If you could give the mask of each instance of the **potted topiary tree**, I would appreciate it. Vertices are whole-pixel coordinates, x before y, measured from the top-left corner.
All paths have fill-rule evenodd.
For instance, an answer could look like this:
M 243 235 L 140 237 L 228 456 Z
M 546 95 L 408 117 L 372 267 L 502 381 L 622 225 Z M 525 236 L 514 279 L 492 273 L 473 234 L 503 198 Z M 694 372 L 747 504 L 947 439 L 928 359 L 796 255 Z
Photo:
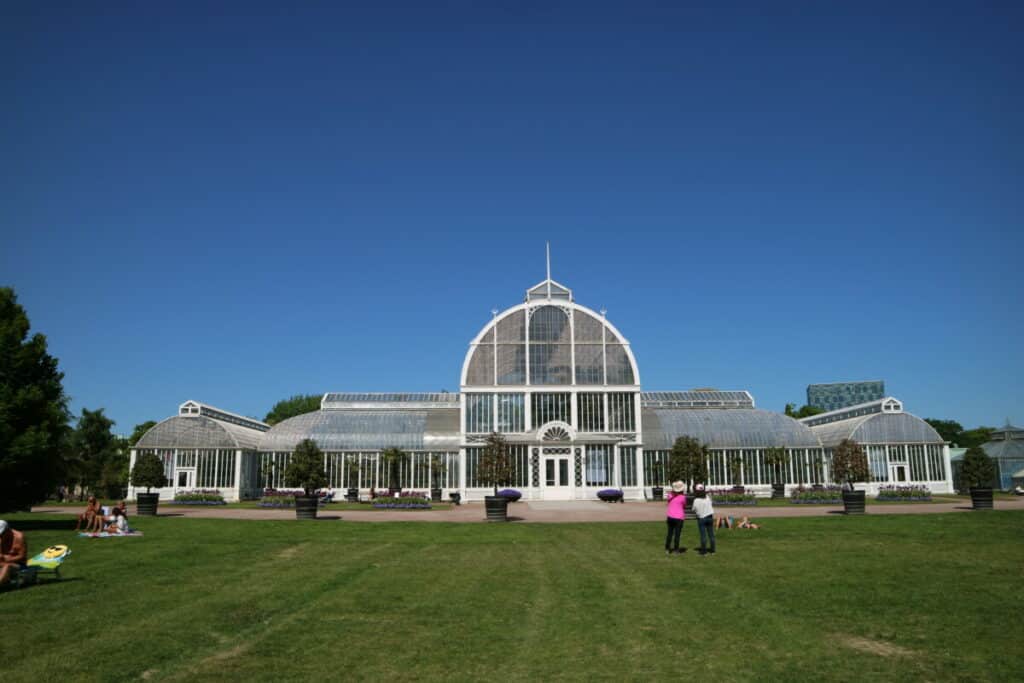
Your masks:
M 975 510 L 990 509 L 994 508 L 992 483 L 996 473 L 995 465 L 980 446 L 973 446 L 967 450 L 963 458 L 961 474 L 961 481 L 963 486 L 968 488 L 972 502 L 972 506 Z
M 430 492 L 432 502 L 440 502 L 442 494 L 442 483 L 447 469 L 445 461 L 439 454 L 433 454 L 430 459 L 430 467 L 432 484 Z
M 401 467 L 408 459 L 409 455 L 397 447 L 393 447 L 385 450 L 382 455 L 384 463 L 387 465 L 389 474 L 389 492 L 393 494 L 401 492 Z
M 317 490 L 326 486 L 328 482 L 324 466 L 324 457 L 322 452 L 314 441 L 310 439 L 303 439 L 296 447 L 284 472 L 286 486 L 302 488 L 304 493 L 295 497 L 296 519 L 315 519 L 317 515 L 318 501 Z
M 834 450 L 832 461 L 832 474 L 835 482 L 843 485 L 842 496 L 844 507 L 846 514 L 863 514 L 865 510 L 865 492 L 854 490 L 853 485 L 857 482 L 870 482 L 870 472 L 866 455 L 862 447 L 855 441 L 851 439 L 843 439 Z
M 507 509 L 509 498 L 498 495 L 498 487 L 510 485 L 514 474 L 512 460 L 504 437 L 497 433 L 491 433 L 488 437 L 480 459 L 478 471 L 478 479 L 483 485 L 493 487 L 493 495 L 485 496 L 486 521 L 507 521 Z
M 765 464 L 768 469 L 772 487 L 772 499 L 780 499 L 785 497 L 785 478 L 783 474 L 789 461 L 789 455 L 784 447 L 773 447 L 766 450 L 764 456 L 764 460 Z
M 146 486 L 146 493 L 137 492 L 136 496 L 137 504 L 137 515 L 157 515 L 159 493 L 150 493 L 152 487 L 164 488 L 167 483 L 163 463 L 155 453 L 147 452 L 138 457 L 131 473 L 132 485 L 137 488 Z

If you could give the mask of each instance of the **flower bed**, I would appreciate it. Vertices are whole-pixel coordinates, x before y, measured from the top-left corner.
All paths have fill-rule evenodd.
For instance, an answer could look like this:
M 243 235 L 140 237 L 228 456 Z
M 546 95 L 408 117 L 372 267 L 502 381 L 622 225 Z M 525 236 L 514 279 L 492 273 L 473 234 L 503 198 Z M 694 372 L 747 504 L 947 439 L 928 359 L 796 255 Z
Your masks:
M 604 489 L 597 492 L 597 497 L 604 502 L 621 502 L 623 498 L 623 491 L 620 489 Z
M 300 490 L 285 490 L 265 489 L 257 507 L 273 508 L 290 508 L 295 506 L 295 497 L 304 495 L 304 491 Z
M 749 492 L 740 493 L 729 489 L 710 489 L 706 492 L 712 497 L 714 505 L 729 506 L 753 506 L 757 505 L 756 494 Z
M 880 502 L 929 502 L 932 500 L 930 490 L 925 485 L 906 485 L 902 486 L 892 485 L 880 486 L 876 500 Z
M 391 498 L 384 496 L 373 499 L 372 507 L 379 509 L 431 509 L 430 500 L 424 496 L 401 496 L 397 498 Z
M 522 495 L 521 492 L 515 489 L 503 489 L 498 491 L 496 495 L 507 498 L 510 503 L 519 501 Z
M 183 491 L 177 492 L 174 499 L 170 504 L 181 505 L 225 505 L 226 503 L 221 493 L 217 490 L 212 490 L 198 489 L 200 490 Z
M 790 499 L 793 504 L 842 504 L 842 489 L 838 486 L 825 486 L 817 488 L 809 488 L 802 485 L 790 491 Z

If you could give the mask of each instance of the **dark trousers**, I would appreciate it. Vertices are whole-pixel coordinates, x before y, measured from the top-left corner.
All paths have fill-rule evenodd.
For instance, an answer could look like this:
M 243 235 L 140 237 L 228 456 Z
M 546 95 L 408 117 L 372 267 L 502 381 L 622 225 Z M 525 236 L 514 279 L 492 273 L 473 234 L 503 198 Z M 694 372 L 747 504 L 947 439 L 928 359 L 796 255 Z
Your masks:
M 698 525 L 700 536 L 700 552 L 703 553 L 707 550 L 706 541 L 706 536 L 710 537 L 710 552 L 714 553 L 716 549 L 715 542 L 714 519 L 714 515 L 710 515 L 698 519 Z
M 678 550 L 680 546 L 680 537 L 683 526 L 684 520 L 666 517 L 667 531 L 665 542 L 665 550 Z

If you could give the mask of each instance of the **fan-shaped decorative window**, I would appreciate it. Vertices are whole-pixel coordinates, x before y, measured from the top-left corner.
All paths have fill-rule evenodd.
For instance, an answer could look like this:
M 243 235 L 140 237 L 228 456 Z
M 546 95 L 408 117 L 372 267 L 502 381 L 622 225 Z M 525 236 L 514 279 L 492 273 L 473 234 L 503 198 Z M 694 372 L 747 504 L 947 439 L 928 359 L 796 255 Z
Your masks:
M 543 441 L 568 441 L 571 437 L 569 432 L 564 427 L 558 426 L 553 426 L 546 431 L 543 437 Z

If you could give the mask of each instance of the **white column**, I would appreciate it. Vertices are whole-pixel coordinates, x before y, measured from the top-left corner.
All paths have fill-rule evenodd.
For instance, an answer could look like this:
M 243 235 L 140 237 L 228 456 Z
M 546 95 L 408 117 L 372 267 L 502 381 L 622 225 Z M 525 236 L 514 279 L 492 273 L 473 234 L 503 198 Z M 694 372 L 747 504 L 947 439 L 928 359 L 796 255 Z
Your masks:
M 130 474 L 133 469 L 136 461 L 137 455 L 137 451 L 134 447 L 130 449 L 129 472 Z M 129 476 L 129 481 L 128 496 L 131 500 L 135 498 L 135 487 L 133 486 Z M 72 492 L 68 491 L 69 495 Z
M 244 455 L 242 450 L 236 450 L 235 466 L 234 470 L 235 472 L 235 476 L 234 480 L 235 484 L 235 500 L 239 501 L 241 498 L 242 483 L 241 478 L 242 463 Z
M 942 456 L 945 467 L 945 481 L 947 489 L 947 492 L 953 492 L 952 470 L 951 465 L 949 444 L 943 444 L 942 449 Z

